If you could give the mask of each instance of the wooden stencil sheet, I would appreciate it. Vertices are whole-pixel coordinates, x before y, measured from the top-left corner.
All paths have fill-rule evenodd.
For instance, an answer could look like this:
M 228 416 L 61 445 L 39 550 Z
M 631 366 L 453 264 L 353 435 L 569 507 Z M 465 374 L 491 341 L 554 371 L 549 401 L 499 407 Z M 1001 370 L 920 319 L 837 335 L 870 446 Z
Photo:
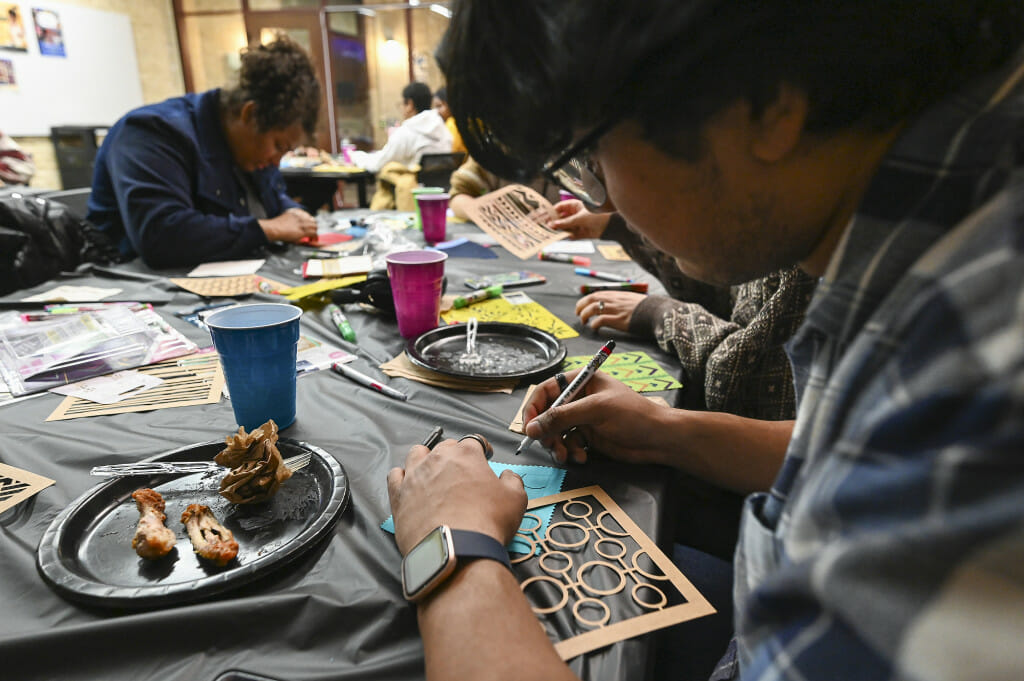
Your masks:
M 111 405 L 100 404 L 75 397 L 67 397 L 46 420 L 50 421 L 151 410 L 165 408 L 217 403 L 221 397 L 225 382 L 218 355 L 211 352 L 176 358 L 139 368 L 135 371 L 163 379 L 163 383 L 155 387 Z
M 528 509 L 557 504 L 545 534 L 541 536 L 539 517 L 534 531 L 521 529 L 516 538 L 532 548 L 530 553 L 512 555 L 513 570 L 534 611 L 562 659 L 566 660 L 619 641 L 714 613 L 715 609 L 657 546 L 599 486 L 591 486 L 535 499 L 529 503 Z M 567 620 L 571 631 L 564 635 Z

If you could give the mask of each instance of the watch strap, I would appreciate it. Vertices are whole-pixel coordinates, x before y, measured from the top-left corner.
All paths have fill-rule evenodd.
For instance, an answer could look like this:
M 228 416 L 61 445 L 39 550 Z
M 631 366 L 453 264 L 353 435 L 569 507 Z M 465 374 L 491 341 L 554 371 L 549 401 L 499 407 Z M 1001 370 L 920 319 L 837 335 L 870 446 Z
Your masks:
M 491 559 L 501 563 L 510 570 L 512 569 L 507 549 L 497 540 L 487 534 L 466 530 L 450 529 L 455 556 L 458 561 L 477 558 Z

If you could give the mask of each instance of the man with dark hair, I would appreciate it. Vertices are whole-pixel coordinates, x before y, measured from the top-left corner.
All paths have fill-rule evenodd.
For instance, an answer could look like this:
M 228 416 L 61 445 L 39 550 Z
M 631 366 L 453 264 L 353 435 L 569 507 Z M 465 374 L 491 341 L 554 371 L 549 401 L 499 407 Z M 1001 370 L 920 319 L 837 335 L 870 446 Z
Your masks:
M 450 105 L 472 157 L 501 176 L 530 177 L 544 171 L 591 205 L 615 209 L 691 275 L 720 285 L 741 282 L 793 265 L 821 279 L 803 325 L 788 346 L 798 394 L 796 422 L 768 422 L 715 413 L 660 409 L 600 372 L 576 401 L 549 409 L 559 389 L 553 380 L 542 384 L 526 411 L 527 433 L 564 458 L 587 459 L 577 437 L 560 437 L 574 425 L 596 451 L 626 461 L 669 465 L 748 494 L 735 559 L 735 637 L 714 678 L 775 679 L 1005 679 L 1020 676 L 1024 597 L 1024 304 L 1024 6 L 1017 0 L 650 0 L 643 2 L 532 0 L 458 0 L 439 58 L 447 78 Z M 418 611 L 429 678 L 569 678 L 511 574 L 496 560 L 457 561 L 455 571 L 421 589 Z M 432 450 L 417 446 L 388 479 L 400 551 L 408 555 L 437 525 L 470 532 L 477 546 L 511 539 L 526 501 L 521 481 L 509 472 L 495 480 L 474 442 L 445 442 Z
M 271 43 L 243 50 L 238 86 L 174 98 L 129 112 L 110 129 L 97 155 L 87 218 L 121 244 L 121 253 L 126 256 L 139 255 L 148 266 L 157 268 L 190 266 L 198 263 L 247 257 L 270 241 L 296 242 L 316 234 L 316 220 L 288 197 L 277 167 L 282 155 L 314 132 L 320 106 L 320 87 L 309 59 L 301 47 L 284 37 Z
M 408 166 L 418 163 L 423 153 L 451 153 L 452 137 L 439 113 L 431 108 L 432 94 L 430 88 L 425 83 L 413 82 L 406 86 L 402 92 L 404 121 L 391 135 L 386 145 L 380 150 L 372 152 L 357 151 L 353 153 L 353 163 L 372 172 L 379 172 L 389 161 Z

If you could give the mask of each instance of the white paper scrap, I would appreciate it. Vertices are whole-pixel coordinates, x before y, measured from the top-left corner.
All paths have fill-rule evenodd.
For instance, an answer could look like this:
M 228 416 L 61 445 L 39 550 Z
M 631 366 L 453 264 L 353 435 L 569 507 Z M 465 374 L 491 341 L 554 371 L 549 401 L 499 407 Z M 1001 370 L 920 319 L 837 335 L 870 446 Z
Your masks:
M 240 260 L 202 263 L 185 276 L 192 277 L 240 276 L 254 274 L 261 268 L 266 261 L 265 259 L 253 259 L 249 260 Z
M 82 286 L 62 285 L 36 295 L 22 299 L 22 302 L 96 302 L 120 293 L 123 289 L 117 288 L 105 288 Z
M 50 392 L 75 397 L 102 404 L 114 404 L 163 383 L 163 379 L 129 370 L 90 379 L 50 389 Z
M 575 241 L 566 239 L 546 246 L 543 250 L 544 253 L 555 253 L 576 255 L 583 254 L 591 254 L 595 253 L 595 246 L 593 241 L 588 239 L 578 240 Z

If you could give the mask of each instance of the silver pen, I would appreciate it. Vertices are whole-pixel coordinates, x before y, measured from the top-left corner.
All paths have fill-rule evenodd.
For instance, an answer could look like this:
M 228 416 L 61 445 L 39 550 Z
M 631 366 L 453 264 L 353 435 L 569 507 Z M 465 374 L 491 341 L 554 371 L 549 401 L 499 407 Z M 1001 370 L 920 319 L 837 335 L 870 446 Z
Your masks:
M 595 374 L 614 349 L 615 341 L 609 339 L 591 359 L 576 377 L 554 401 L 548 408 L 551 409 L 572 400 Z M 522 440 L 515 453 L 516 456 L 528 449 L 534 440 L 527 435 Z
M 345 364 L 339 363 L 333 363 L 330 368 L 337 373 L 364 386 L 371 388 L 381 393 L 386 396 L 403 401 L 409 400 L 407 395 L 393 388 L 382 384 L 373 378 L 355 370 Z

